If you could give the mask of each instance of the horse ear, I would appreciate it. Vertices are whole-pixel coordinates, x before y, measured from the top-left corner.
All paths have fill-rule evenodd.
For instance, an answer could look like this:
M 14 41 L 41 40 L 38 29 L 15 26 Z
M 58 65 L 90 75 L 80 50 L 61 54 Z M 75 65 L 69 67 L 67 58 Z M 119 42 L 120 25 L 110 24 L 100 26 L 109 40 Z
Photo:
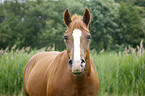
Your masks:
M 91 18 L 90 12 L 88 8 L 86 8 L 84 13 L 83 16 L 83 22 L 88 26 L 90 22 Z
M 63 16 L 64 22 L 67 26 L 69 26 L 69 25 L 71 22 L 71 16 L 69 12 L 68 8 L 67 8 L 64 13 L 64 18 Z

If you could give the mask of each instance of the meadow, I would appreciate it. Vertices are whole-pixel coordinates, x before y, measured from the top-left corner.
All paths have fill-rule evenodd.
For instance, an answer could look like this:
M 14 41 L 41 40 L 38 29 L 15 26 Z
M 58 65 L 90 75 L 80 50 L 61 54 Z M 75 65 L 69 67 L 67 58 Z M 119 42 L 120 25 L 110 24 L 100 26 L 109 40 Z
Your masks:
M 141 43 L 139 47 L 138 45 L 136 49 L 130 47 L 126 47 L 124 51 L 120 52 L 106 52 L 103 50 L 99 52 L 92 50 L 90 52 L 96 67 L 97 72 L 98 72 L 100 88 L 99 86 L 99 92 L 98 96 L 145 96 L 145 51 Z M 25 66 L 29 59 L 35 54 L 39 52 L 53 50 L 49 48 L 43 48 L 39 50 L 33 50 L 29 47 L 24 48 L 20 49 L 15 49 L 16 45 L 11 48 L 1 49 L 0 52 L 0 96 L 8 96 L 6 95 L 13 96 L 22 96 L 24 95 L 23 86 L 23 74 Z

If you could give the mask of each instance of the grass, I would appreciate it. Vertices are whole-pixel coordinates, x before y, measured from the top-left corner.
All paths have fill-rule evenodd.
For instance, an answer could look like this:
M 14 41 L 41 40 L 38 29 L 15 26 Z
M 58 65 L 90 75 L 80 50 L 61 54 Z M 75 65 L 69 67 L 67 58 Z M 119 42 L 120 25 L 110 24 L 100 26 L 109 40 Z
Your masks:
M 23 75 L 24 69 L 26 65 L 26 64 L 30 58 L 31 57 L 35 54 L 43 50 L 36 51 L 38 50 L 34 51 L 33 50 L 29 51 L 28 48 L 21 48 L 23 49 L 19 50 L 18 49 L 14 51 L 12 49 L 9 53 L 7 50 L 1 50 L 0 53 L 1 51 L 0 58 L 0 95 L 4 95 L 3 94 L 7 95 L 12 94 L 10 95 L 14 94 L 17 95 L 21 93 L 22 91 L 23 93 Z
M 145 70 L 145 54 L 143 54 L 140 56 L 139 56 L 135 54 L 125 54 L 107 53 L 103 53 L 103 54 L 96 55 L 98 54 L 92 54 L 93 59 L 96 66 L 99 77 L 100 82 L 99 95 L 103 96 L 106 94 L 107 94 L 106 96 L 110 95 L 111 96 L 114 94 L 116 95 L 114 96 L 144 96 L 145 94 Z
M 99 90 L 99 96 L 144 96 L 145 94 L 145 53 L 143 48 L 139 46 L 136 50 L 131 48 L 127 49 L 123 52 L 117 52 L 119 53 L 113 52 L 105 52 L 101 51 L 100 53 L 94 52 L 96 51 L 91 51 L 91 57 L 92 57 L 96 67 L 98 74 L 100 83 Z M 16 50 L 13 48 L 9 53 L 8 48 L 0 51 L 0 96 L 9 95 L 17 95 L 22 96 L 24 92 L 23 89 L 23 75 L 24 69 L 26 64 L 30 58 L 32 56 L 37 53 L 45 50 L 46 49 L 38 50 L 31 50 L 30 52 L 30 48 L 24 48 L 20 50 Z

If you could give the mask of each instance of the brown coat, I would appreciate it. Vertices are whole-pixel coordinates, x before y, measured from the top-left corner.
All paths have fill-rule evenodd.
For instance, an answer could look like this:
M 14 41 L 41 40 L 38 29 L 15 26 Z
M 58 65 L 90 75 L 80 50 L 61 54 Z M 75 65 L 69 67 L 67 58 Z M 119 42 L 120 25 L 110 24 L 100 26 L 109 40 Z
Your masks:
M 70 70 L 70 68 L 68 64 L 68 61 L 69 59 L 67 55 L 67 51 L 64 51 L 58 54 L 54 52 L 47 52 L 39 53 L 33 56 L 27 64 L 25 69 L 24 76 L 24 87 L 26 96 L 28 95 L 29 96 L 96 96 L 99 86 L 99 81 L 97 73 L 95 67 L 91 58 L 87 60 L 90 60 L 85 62 L 90 63 L 90 67 L 91 69 L 89 74 L 80 76 L 73 75 Z

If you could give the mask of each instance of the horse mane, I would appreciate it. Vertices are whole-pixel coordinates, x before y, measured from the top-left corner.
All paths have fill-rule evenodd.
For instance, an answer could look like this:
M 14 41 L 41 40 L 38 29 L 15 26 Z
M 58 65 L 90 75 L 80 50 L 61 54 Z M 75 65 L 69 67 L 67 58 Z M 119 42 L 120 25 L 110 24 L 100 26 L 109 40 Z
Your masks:
M 70 28 L 71 29 L 75 29 L 75 28 L 79 29 L 83 29 L 87 31 L 88 33 L 89 31 L 86 27 L 85 23 L 83 23 L 82 18 L 83 17 L 76 14 L 74 14 L 71 19 L 72 21 Z M 67 32 L 67 31 L 66 30 L 66 32 Z
M 76 14 L 74 14 L 71 19 L 73 21 L 77 20 L 77 19 L 81 20 L 82 18 L 83 17 Z

